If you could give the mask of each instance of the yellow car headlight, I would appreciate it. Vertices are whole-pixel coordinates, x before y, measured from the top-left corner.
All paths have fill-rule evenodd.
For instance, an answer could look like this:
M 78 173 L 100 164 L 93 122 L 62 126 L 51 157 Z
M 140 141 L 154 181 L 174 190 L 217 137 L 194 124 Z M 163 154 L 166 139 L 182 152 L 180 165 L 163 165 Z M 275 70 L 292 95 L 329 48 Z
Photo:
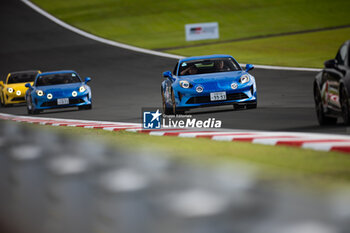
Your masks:
M 20 96 L 21 95 L 21 91 L 19 89 L 17 92 L 16 90 L 16 95 Z
M 79 88 L 79 92 L 83 92 L 87 89 L 83 86 L 82 86 Z
M 36 92 L 38 96 L 43 96 L 44 94 L 45 93 L 41 90 L 37 90 Z
M 9 93 L 13 93 L 14 91 L 14 89 L 10 87 L 11 88 L 7 88 L 7 90 Z

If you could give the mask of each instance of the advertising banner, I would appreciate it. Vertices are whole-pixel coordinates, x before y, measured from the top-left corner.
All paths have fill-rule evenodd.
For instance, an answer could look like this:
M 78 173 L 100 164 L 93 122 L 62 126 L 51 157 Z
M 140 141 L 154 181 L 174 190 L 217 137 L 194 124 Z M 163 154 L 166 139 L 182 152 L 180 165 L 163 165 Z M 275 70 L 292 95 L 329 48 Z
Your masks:
M 217 22 L 213 22 L 209 23 L 205 23 L 189 24 L 185 24 L 186 41 L 202 40 L 209 39 L 218 39 L 219 37 L 219 27 Z

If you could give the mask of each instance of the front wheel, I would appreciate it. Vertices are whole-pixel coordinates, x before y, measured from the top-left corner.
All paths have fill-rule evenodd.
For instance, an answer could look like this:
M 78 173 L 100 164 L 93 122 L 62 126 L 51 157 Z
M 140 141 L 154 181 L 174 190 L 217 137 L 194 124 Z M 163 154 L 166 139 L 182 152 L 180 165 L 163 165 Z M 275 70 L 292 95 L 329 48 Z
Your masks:
M 344 124 L 347 125 L 349 125 L 350 124 L 350 120 L 349 103 L 349 98 L 347 93 L 344 87 L 341 90 L 341 104 L 342 116 L 344 120 Z
M 4 95 L 6 94 L 2 93 L 1 92 L 0 101 L 0 107 L 6 107 L 5 100 L 5 96 Z
M 315 98 L 315 105 L 317 117 L 320 126 L 321 125 L 327 125 L 336 124 L 337 120 L 337 118 L 329 117 L 325 116 L 323 106 L 321 95 L 319 90 L 318 87 L 315 91 L 314 100 Z
M 163 112 L 165 115 L 169 115 L 172 114 L 172 109 L 167 107 L 165 98 L 163 89 L 161 86 L 161 92 L 162 102 L 162 106 Z
M 27 110 L 28 115 L 34 114 L 33 113 L 33 107 L 29 96 L 26 98 Z
M 176 107 L 175 96 L 173 90 L 173 88 L 171 92 L 172 102 L 172 112 L 174 115 L 179 114 L 184 114 L 185 112 L 186 111 L 180 110 Z

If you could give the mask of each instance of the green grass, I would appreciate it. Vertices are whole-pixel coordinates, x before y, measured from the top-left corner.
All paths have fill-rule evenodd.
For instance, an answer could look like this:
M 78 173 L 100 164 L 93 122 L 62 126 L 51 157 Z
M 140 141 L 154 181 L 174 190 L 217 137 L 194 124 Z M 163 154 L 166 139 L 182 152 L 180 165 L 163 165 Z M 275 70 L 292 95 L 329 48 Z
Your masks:
M 182 49 L 172 50 L 168 50 L 167 52 L 189 56 L 193 55 L 218 54 L 232 54 L 240 63 L 250 63 L 268 65 L 307 67 L 322 67 L 324 61 L 335 57 L 337 50 L 334 45 L 340 46 L 344 41 L 350 39 L 350 28 L 342 29 L 327 31 L 310 33 L 288 36 L 284 36 L 272 38 L 260 39 L 248 41 L 227 43 L 212 45 Z
M 270 146 L 238 142 L 211 141 L 207 139 L 191 138 L 166 137 L 152 136 L 140 133 L 133 133 L 124 131 L 114 132 L 92 129 L 86 129 L 70 127 L 32 126 L 35 127 L 42 127 L 72 135 L 88 135 L 96 140 L 97 138 L 107 142 L 112 145 L 121 145 L 130 148 L 142 148 L 147 147 L 156 150 L 164 151 L 168 154 L 179 157 L 181 159 L 203 164 L 223 163 L 227 165 L 234 162 L 241 161 L 256 165 L 269 174 L 279 178 L 283 177 L 291 178 L 308 182 L 313 181 L 329 184 L 337 183 L 340 184 L 350 184 L 350 158 L 349 154 L 333 152 L 325 152 L 280 146 Z
M 137 46 L 152 49 L 196 44 L 204 42 L 185 42 L 184 25 L 189 23 L 208 22 L 219 22 L 220 39 L 215 41 L 227 40 L 255 36 L 336 26 L 350 24 L 350 18 L 348 14 L 350 7 L 350 1 L 340 0 L 329 1 L 325 0 L 292 0 L 287 2 L 276 0 L 249 0 L 245 1 L 233 0 L 182 0 L 172 1 L 150 0 L 73 0 L 69 1 L 53 0 L 33 0 L 33 2 L 64 21 L 77 27 L 102 37 Z M 349 30 L 344 35 L 342 31 L 333 31 L 329 33 L 338 39 L 334 41 L 331 36 L 319 37 L 309 37 L 299 41 L 292 37 L 279 39 L 280 45 L 292 43 L 294 49 L 283 49 L 284 55 L 289 58 L 282 65 L 319 67 L 323 62 L 324 57 L 333 57 L 344 38 L 349 39 Z M 281 58 L 274 43 L 276 39 L 272 38 L 262 41 L 258 40 L 249 42 L 252 46 L 247 45 L 240 48 L 240 43 L 231 43 L 228 52 L 234 51 L 233 55 L 247 54 L 250 63 L 279 65 Z M 175 51 L 180 54 L 193 55 L 207 53 L 206 47 L 201 47 L 194 50 Z M 308 58 L 302 64 L 298 59 L 304 56 L 304 47 L 308 47 Z M 222 49 L 222 45 L 218 45 L 218 48 L 210 47 L 210 53 L 219 53 Z M 313 38 L 315 43 L 312 47 L 307 46 Z M 265 49 L 257 50 L 262 44 Z M 266 62 L 261 58 L 268 57 Z M 328 48 L 324 49 L 324 43 Z

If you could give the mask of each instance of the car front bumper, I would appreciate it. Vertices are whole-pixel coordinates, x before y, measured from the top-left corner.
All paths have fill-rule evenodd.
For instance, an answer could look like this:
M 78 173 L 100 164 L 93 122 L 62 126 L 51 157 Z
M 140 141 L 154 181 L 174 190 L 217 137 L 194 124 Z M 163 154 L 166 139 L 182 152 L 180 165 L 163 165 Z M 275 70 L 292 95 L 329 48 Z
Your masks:
M 17 94 L 13 92 L 14 93 L 5 93 L 5 104 L 12 104 L 25 103 L 25 93 L 22 92 L 20 95 L 17 95 Z
M 214 106 L 234 104 L 252 104 L 257 103 L 257 97 L 256 88 L 254 84 L 248 85 L 242 88 L 236 89 L 235 90 L 231 89 L 224 89 L 212 91 L 203 91 L 202 93 L 198 93 L 194 90 L 184 91 L 184 89 L 175 92 L 174 95 L 175 95 L 176 107 L 180 109 L 181 108 L 186 109 L 201 107 Z M 210 93 L 214 92 L 226 92 L 226 100 L 215 101 L 211 101 L 210 97 Z
M 56 98 L 50 99 L 50 100 L 44 97 L 40 98 L 34 98 L 34 103 L 35 109 L 39 110 L 52 109 L 57 108 L 76 107 L 87 105 L 91 105 L 91 99 L 88 94 L 83 94 L 85 95 L 79 95 L 75 97 L 69 96 L 71 97 L 61 97 L 64 98 L 68 98 L 70 103 L 66 104 L 58 104 L 58 99 L 62 99 L 60 98 Z

